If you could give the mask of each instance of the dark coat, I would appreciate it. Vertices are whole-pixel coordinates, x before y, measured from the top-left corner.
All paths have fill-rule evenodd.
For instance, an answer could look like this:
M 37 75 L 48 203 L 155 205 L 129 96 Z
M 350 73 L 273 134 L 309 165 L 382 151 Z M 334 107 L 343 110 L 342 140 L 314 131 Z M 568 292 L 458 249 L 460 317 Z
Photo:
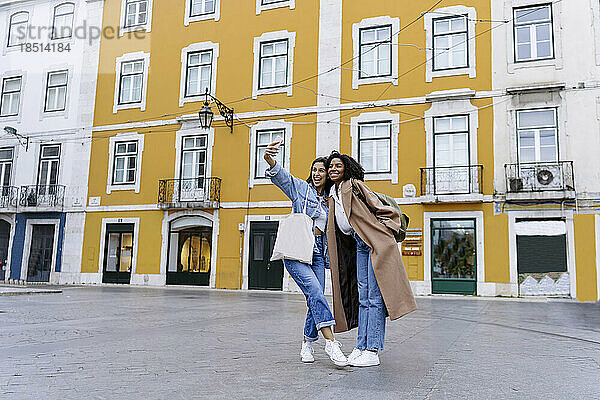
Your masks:
M 398 231 L 400 224 L 400 216 L 394 208 L 383 204 L 364 182 L 355 180 L 354 184 L 364 196 L 371 209 L 375 211 L 377 218 L 352 190 L 352 182 L 348 180 L 341 183 L 341 201 L 351 226 L 359 236 L 371 249 L 371 258 L 374 271 L 390 319 L 394 320 L 416 309 L 416 304 L 402 259 L 392 231 Z M 358 326 L 358 294 L 356 274 L 356 243 L 354 238 L 342 234 L 335 222 L 335 201 L 330 196 L 327 229 L 327 236 L 332 277 L 333 301 L 334 316 L 336 321 L 335 332 L 343 332 Z

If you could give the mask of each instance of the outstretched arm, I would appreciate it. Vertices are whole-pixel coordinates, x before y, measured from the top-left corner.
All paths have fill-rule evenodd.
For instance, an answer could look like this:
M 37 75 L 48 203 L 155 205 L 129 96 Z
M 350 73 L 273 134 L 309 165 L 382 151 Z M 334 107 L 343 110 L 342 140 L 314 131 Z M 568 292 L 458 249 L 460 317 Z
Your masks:
M 264 159 L 268 163 L 270 168 L 266 172 L 266 177 L 270 178 L 273 184 L 280 188 L 288 198 L 294 202 L 298 197 L 298 190 L 307 191 L 308 183 L 293 176 L 280 165 L 276 161 L 274 158 L 278 154 L 281 141 L 278 140 L 268 145 L 265 151 Z

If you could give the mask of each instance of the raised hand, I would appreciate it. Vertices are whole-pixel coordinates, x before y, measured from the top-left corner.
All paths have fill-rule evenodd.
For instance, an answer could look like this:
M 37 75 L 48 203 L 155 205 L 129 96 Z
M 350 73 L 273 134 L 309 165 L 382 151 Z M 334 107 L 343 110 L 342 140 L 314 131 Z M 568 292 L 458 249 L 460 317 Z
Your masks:
M 274 158 L 275 157 L 277 156 L 279 152 L 279 148 L 282 142 L 282 138 L 277 140 L 271 143 L 266 147 L 264 157 L 265 161 L 269 164 L 270 168 L 273 168 L 275 166 L 276 162 Z

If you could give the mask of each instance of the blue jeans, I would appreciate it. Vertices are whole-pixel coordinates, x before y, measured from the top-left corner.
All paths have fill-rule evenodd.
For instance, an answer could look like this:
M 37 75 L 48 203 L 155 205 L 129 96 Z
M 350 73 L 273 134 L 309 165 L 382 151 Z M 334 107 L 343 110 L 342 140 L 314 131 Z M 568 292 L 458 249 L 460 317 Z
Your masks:
M 306 297 L 308 309 L 304 330 L 304 339 L 308 342 L 315 342 L 318 338 L 318 331 L 324 327 L 335 325 L 335 321 L 324 294 L 325 282 L 324 235 L 315 236 L 315 247 L 313 253 L 313 263 L 310 265 L 297 261 L 284 259 L 283 261 L 287 270 L 298 285 Z
M 360 350 L 381 351 L 384 347 L 386 315 L 386 309 L 374 272 L 370 255 L 371 249 L 357 234 L 354 234 L 357 244 L 357 276 L 359 299 L 358 330 L 357 347 Z

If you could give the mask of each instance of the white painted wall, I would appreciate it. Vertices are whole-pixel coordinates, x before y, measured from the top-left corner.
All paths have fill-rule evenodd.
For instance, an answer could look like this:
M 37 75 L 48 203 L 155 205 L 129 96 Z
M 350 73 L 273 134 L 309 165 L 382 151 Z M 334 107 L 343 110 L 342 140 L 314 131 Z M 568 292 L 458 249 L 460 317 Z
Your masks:
M 29 23 L 32 27 L 51 28 L 55 6 L 63 2 L 59 0 L 38 0 L 22 1 L 0 0 L 0 78 L 17 74 L 24 74 L 21 95 L 22 101 L 18 117 L 0 117 L 0 147 L 15 146 L 11 186 L 36 185 L 40 144 L 61 144 L 59 184 L 66 186 L 64 211 L 68 213 L 66 221 L 64 242 L 68 244 L 63 250 L 62 272 L 57 279 L 62 283 L 77 283 L 81 264 L 81 249 L 83 244 L 84 210 L 86 203 L 91 141 L 91 129 L 93 122 L 100 38 L 81 37 L 83 28 L 97 27 L 101 29 L 104 0 L 72 0 L 75 4 L 74 29 L 79 28 L 79 38 L 76 34 L 72 39 L 50 41 L 47 36 L 29 39 L 31 43 L 57 43 L 70 44 L 70 52 L 22 52 L 20 48 L 7 48 L 8 20 L 14 12 L 24 10 L 30 12 Z M 57 115 L 49 116 L 42 113 L 45 96 L 45 78 L 48 71 L 69 69 L 66 112 Z M 5 126 L 15 127 L 19 134 L 29 137 L 30 142 L 28 151 L 1 129 Z
M 513 40 L 512 8 L 521 6 L 541 4 L 532 0 L 492 0 L 492 21 L 511 20 L 511 22 L 497 27 L 491 31 L 493 71 L 493 89 L 501 96 L 495 97 L 494 118 L 495 173 L 495 188 L 500 193 L 505 193 L 504 164 L 516 162 L 516 138 L 514 117 L 510 110 L 533 107 L 559 106 L 559 152 L 561 160 L 574 161 L 576 191 L 579 198 L 600 197 L 600 157 L 597 156 L 600 149 L 600 7 L 598 0 L 574 0 L 553 2 L 555 59 L 550 61 L 512 64 Z M 540 85 L 551 83 L 565 83 L 565 89 L 554 93 L 540 93 L 523 96 L 502 96 L 507 88 Z

